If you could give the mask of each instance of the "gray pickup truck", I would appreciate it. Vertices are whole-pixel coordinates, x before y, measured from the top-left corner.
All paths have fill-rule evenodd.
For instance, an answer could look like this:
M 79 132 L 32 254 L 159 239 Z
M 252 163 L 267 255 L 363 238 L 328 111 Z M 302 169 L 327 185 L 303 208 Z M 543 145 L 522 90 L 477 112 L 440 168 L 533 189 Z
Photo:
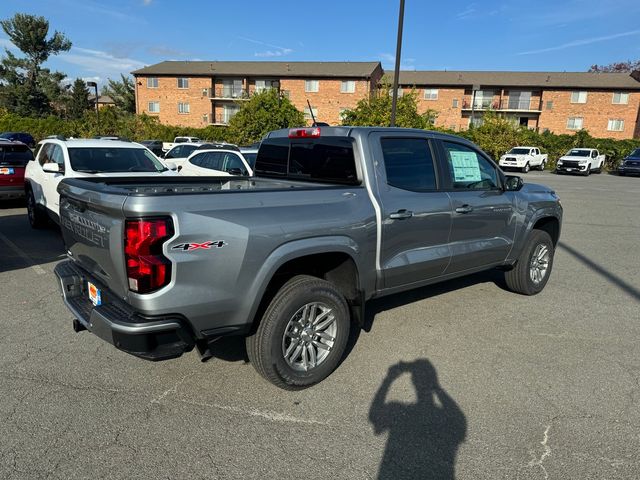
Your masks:
M 55 267 L 65 302 L 73 314 L 75 331 L 86 329 L 124 351 L 151 361 L 176 357 L 197 347 L 203 357 L 211 356 L 215 341 L 225 335 L 245 335 L 248 357 L 262 376 L 282 389 L 300 389 L 321 381 L 335 369 L 344 354 L 351 328 L 362 326 L 366 300 L 493 268 L 504 269 L 508 288 L 525 296 L 539 293 L 548 281 L 561 228 L 562 206 L 550 187 L 523 183 L 520 177 L 504 175 L 494 162 L 471 142 L 451 135 L 412 129 L 323 127 L 273 131 L 262 140 L 255 166 L 256 177 L 87 178 L 65 180 L 59 185 L 61 226 L 69 258 Z

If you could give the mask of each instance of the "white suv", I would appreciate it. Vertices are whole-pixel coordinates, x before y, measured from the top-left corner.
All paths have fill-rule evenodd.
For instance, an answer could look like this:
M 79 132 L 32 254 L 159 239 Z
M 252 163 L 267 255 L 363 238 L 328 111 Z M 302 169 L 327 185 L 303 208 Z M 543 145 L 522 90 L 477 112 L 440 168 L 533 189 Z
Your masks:
M 58 223 L 59 213 L 59 195 L 56 188 L 62 179 L 96 176 L 106 177 L 169 175 L 177 175 L 146 148 L 139 144 L 127 141 L 96 139 L 69 139 L 59 136 L 54 138 L 47 138 L 38 144 L 35 151 L 35 159 L 28 163 L 25 172 L 25 189 L 29 222 L 34 229 L 46 225 L 48 216 Z
M 183 176 L 253 176 L 253 171 L 240 151 L 224 148 L 217 148 L 211 144 L 210 148 L 205 147 L 194 151 L 182 165 L 179 169 L 179 174 Z

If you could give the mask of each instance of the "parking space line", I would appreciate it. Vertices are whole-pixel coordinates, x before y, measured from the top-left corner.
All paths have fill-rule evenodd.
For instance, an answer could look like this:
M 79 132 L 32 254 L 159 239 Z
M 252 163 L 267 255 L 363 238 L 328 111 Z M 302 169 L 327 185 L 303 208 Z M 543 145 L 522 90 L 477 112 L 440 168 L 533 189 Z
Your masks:
M 43 275 L 47 273 L 44 269 L 35 263 L 29 256 L 7 237 L 4 234 L 0 233 L 0 239 L 18 256 L 24 260 L 27 264 L 35 273 L 39 275 Z

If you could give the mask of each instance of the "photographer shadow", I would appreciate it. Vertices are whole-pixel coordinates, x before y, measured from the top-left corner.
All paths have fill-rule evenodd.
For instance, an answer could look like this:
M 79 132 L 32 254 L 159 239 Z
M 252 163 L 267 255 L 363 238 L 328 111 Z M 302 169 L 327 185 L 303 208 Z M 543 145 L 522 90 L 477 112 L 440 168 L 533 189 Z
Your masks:
M 388 431 L 388 440 L 379 470 L 378 479 L 455 479 L 455 463 L 458 447 L 465 440 L 467 426 L 465 416 L 454 400 L 438 384 L 436 370 L 427 359 L 419 359 L 410 363 L 401 362 L 391 367 L 384 381 L 376 393 L 369 412 L 369 419 L 377 436 Z M 392 385 L 399 377 L 406 373 L 410 374 L 416 392 L 417 402 L 410 404 L 395 402 L 387 402 L 387 396 Z

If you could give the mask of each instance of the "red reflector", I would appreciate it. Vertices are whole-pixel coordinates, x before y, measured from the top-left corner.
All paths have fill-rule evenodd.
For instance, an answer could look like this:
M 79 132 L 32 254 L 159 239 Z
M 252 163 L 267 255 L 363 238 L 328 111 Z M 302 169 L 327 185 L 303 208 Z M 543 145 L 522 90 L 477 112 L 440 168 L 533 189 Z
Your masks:
M 318 126 L 313 128 L 290 129 L 288 137 L 291 138 L 316 138 L 321 136 L 321 130 Z
M 129 287 L 132 291 L 139 293 L 149 293 L 167 285 L 171 277 L 171 262 L 162 254 L 162 246 L 173 234 L 172 219 L 166 218 L 161 219 L 151 219 L 127 220 L 125 224 L 125 253 L 126 265 Z

